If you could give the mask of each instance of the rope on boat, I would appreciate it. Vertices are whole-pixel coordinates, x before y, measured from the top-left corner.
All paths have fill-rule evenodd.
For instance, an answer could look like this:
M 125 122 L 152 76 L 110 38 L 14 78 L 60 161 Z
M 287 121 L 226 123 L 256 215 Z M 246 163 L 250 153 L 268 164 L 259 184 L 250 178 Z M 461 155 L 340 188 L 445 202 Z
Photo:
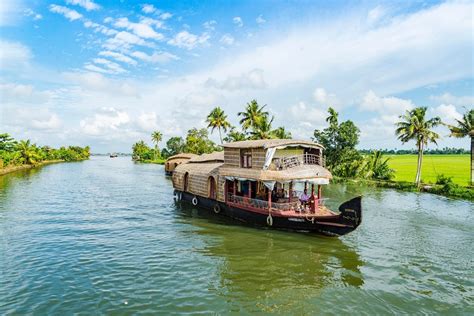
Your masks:
M 271 213 L 271 208 L 269 208 L 269 214 L 267 218 L 267 224 L 268 226 L 272 226 L 273 224 L 273 219 Z

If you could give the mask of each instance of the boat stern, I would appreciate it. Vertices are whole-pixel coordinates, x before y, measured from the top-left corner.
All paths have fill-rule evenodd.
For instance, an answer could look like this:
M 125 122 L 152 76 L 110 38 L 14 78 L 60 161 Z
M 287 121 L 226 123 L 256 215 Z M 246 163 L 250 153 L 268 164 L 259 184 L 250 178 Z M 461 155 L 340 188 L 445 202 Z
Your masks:
M 361 223 L 362 219 L 362 206 L 361 204 L 362 196 L 359 196 L 343 203 L 339 206 L 339 210 L 341 214 L 343 223 L 349 225 L 353 226 L 354 229 L 358 227 Z

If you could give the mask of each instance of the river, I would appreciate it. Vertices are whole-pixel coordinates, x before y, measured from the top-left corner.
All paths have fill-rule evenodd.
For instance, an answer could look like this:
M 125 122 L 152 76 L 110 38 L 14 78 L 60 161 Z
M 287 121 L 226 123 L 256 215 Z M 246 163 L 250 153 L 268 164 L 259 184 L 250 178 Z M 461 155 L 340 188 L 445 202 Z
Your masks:
M 41 168 L 13 173 L 0 178 L 0 314 L 64 315 L 69 314 L 184 314 L 188 313 L 243 314 L 348 314 L 352 313 L 381 314 L 417 313 L 474 314 L 474 203 L 432 195 L 347 185 L 329 185 L 324 192 L 333 206 L 358 194 L 363 194 L 363 223 L 354 233 L 336 238 L 247 227 L 188 205 L 177 205 L 173 200 L 171 182 L 159 165 L 133 163 L 127 158 L 92 157 L 90 161 L 49 165 Z

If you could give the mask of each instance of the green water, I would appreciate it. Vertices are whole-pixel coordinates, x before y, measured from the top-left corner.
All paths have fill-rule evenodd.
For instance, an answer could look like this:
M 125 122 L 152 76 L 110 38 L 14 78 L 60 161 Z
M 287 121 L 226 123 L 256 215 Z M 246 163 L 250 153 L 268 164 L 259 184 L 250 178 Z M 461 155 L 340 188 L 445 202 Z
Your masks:
M 204 210 L 174 203 L 170 179 L 164 176 L 162 166 L 147 164 L 134 164 L 127 158 L 93 158 L 88 162 L 49 165 L 39 169 L 11 174 L 0 178 L 0 315 L 11 314 L 60 315 L 79 314 L 88 315 L 111 314 L 118 315 L 141 314 L 289 314 L 392 314 L 409 313 L 474 314 L 474 203 L 426 194 L 419 194 L 342 185 L 332 185 L 326 188 L 325 193 L 333 206 L 357 194 L 363 194 L 363 223 L 355 232 L 340 238 L 335 238 L 246 227 L 223 218 L 216 218 Z

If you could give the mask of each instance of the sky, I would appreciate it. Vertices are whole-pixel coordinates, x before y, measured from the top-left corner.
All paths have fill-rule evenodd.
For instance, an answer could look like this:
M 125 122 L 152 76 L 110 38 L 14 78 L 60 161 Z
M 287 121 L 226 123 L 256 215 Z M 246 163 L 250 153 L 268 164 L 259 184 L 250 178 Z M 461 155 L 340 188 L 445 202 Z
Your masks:
M 132 143 L 142 139 L 151 144 L 150 133 L 158 129 L 164 136 L 163 146 L 169 137 L 182 136 L 192 127 L 206 127 L 205 117 L 216 106 L 223 108 L 232 124 L 238 125 L 237 112 L 243 110 L 247 102 L 255 99 L 275 115 L 274 127 L 285 126 L 296 139 L 311 139 L 314 129 L 324 128 L 328 106 L 335 107 L 341 120 L 352 119 L 361 130 L 359 149 L 414 148 L 414 143 L 402 145 L 394 134 L 394 124 L 405 111 L 418 106 L 428 106 L 428 116 L 440 116 L 445 123 L 453 123 L 474 106 L 474 1 L 210 1 L 119 1 L 91 0 L 19 1 L 1 0 L 0 5 L 0 132 L 6 132 L 19 139 L 29 139 L 41 145 L 90 145 L 93 152 L 130 152 Z M 469 140 L 449 138 L 446 127 L 436 129 L 441 135 L 438 146 L 469 148 Z M 218 142 L 218 132 L 210 136 Z

